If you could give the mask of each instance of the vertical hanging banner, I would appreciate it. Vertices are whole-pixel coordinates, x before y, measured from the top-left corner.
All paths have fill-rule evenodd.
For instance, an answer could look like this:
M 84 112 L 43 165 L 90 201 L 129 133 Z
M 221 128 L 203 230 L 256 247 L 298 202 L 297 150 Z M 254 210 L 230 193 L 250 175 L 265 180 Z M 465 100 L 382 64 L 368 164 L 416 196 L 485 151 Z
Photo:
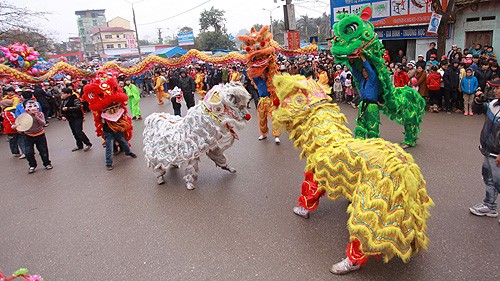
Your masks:
M 290 30 L 292 31 L 286 31 L 285 34 L 285 42 L 287 49 L 293 50 L 301 48 L 300 47 L 300 36 L 299 31 L 294 31 Z
M 437 34 L 438 29 L 442 17 L 443 16 L 434 12 L 433 12 L 430 19 L 429 24 L 427 31 L 427 33 L 433 34 Z

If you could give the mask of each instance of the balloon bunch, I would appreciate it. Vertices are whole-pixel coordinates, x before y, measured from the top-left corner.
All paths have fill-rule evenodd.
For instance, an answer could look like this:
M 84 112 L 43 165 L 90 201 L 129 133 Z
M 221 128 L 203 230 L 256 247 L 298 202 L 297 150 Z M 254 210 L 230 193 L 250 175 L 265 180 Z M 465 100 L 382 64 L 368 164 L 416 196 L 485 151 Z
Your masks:
M 0 46 L 0 57 L 3 58 L 2 63 L 18 70 L 25 72 L 27 72 L 37 63 L 39 55 L 37 51 L 35 51 L 33 47 L 29 47 L 28 45 L 16 42 L 16 43 L 9 45 L 6 47 Z
M 38 60 L 35 65 L 32 66 L 32 68 L 26 71 L 27 73 L 32 75 L 33 76 L 39 76 L 44 74 L 51 68 L 51 64 L 43 59 L 42 57 L 39 57 Z

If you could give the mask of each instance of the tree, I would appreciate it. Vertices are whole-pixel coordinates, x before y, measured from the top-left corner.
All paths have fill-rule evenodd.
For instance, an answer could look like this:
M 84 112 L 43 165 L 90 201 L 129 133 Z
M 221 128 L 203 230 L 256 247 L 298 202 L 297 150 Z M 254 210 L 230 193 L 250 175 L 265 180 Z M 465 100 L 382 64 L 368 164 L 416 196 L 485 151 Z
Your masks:
M 216 33 L 223 34 L 221 33 L 226 33 L 225 22 L 226 20 L 225 15 L 225 11 L 217 9 L 216 9 L 212 6 L 210 10 L 204 10 L 200 15 L 200 20 L 199 18 L 200 26 L 200 31 L 205 32 L 203 31 L 208 31 L 211 27 Z
M 201 32 L 197 38 L 198 45 L 201 50 L 207 50 L 212 51 L 218 49 L 228 49 L 235 50 L 235 43 L 229 39 L 227 34 L 218 33 L 214 31 L 204 31 L 206 32 Z
M 33 30 L 32 20 L 35 18 L 40 18 L 45 19 L 45 17 L 48 13 L 46 12 L 32 11 L 26 8 L 20 8 L 8 3 L 5 1 L 0 1 L 0 35 L 1 35 L 12 30 L 26 30 L 28 29 Z
M 258 24 L 255 24 L 252 26 L 256 29 L 255 30 L 259 31 L 264 25 L 262 24 L 256 23 Z
M 1 34 L 0 35 L 0 45 L 7 45 L 12 44 L 16 42 L 25 43 L 29 46 L 35 48 L 35 50 L 39 52 L 41 56 L 45 56 L 49 52 L 53 51 L 54 49 L 53 41 L 45 35 L 41 33 L 36 29 L 32 30 L 14 30 L 12 29 Z
M 448 24 L 451 21 L 455 21 L 457 13 L 462 10 L 473 5 L 478 5 L 481 0 L 465 0 L 459 1 L 460 5 L 454 0 L 448 0 L 447 7 L 445 11 L 442 7 L 442 0 L 431 0 L 434 11 L 442 16 L 442 18 L 438 30 L 438 38 L 437 42 L 438 58 L 446 53 L 445 47 L 446 43 L 446 39 Z
M 310 18 L 306 15 L 302 15 L 298 21 L 297 22 L 299 28 L 300 36 L 302 37 L 309 38 L 309 32 L 311 29 L 311 18 Z
M 182 33 L 193 32 L 193 28 L 186 26 L 183 27 L 179 29 L 179 33 Z
M 141 39 L 139 41 L 140 46 L 144 46 L 151 45 L 153 44 L 147 40 Z

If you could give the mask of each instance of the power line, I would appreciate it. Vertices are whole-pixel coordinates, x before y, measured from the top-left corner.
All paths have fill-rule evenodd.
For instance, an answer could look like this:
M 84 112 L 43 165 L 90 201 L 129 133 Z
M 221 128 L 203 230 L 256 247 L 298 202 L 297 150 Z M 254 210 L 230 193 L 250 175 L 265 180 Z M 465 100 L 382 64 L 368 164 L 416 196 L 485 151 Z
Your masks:
M 212 1 L 213 0 L 208 0 L 196 6 L 178 14 L 174 15 L 164 19 L 152 22 L 147 23 L 143 23 L 139 25 L 147 25 L 154 24 L 168 20 L 186 13 L 195 9 L 207 3 Z

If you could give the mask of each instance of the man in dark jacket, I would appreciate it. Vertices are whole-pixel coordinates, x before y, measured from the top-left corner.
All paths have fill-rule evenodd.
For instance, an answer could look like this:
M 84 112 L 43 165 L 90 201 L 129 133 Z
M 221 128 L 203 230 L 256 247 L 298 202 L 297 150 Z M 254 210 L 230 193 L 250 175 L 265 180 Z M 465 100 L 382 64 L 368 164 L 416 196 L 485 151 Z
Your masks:
M 498 216 L 496 200 L 500 191 L 500 122 L 498 116 L 500 116 L 500 79 L 488 82 L 494 89 L 495 99 L 488 103 L 479 97 L 476 97 L 473 103 L 473 110 L 477 113 L 484 113 L 486 117 L 480 137 L 480 150 L 483 155 L 482 175 L 486 188 L 486 195 L 482 203 L 477 204 L 469 209 L 472 214 L 479 216 L 496 217 Z
M 35 85 L 33 95 L 40 105 L 45 118 L 46 123 L 48 123 L 47 120 L 51 115 L 51 108 L 49 100 L 52 96 L 45 92 L 40 84 L 36 84 L 38 85 Z
M 458 101 L 458 91 L 460 79 L 459 74 L 460 76 L 460 71 L 458 68 L 459 63 L 458 60 L 454 59 L 451 64 L 446 70 L 443 76 L 443 79 L 445 91 L 445 105 L 447 113 L 451 115 L 452 108 L 452 104 L 456 104 Z
M 181 70 L 180 75 L 178 82 L 179 89 L 180 87 L 183 92 L 183 95 L 188 109 L 194 106 L 195 104 L 194 98 L 194 94 L 196 90 L 196 85 L 192 77 L 187 75 L 186 71 L 185 70 Z
M 487 82 L 491 79 L 492 73 L 492 72 L 489 66 L 488 62 L 485 61 L 481 63 L 479 68 L 474 72 L 474 76 L 477 78 L 479 86 L 481 89 L 481 91 L 485 91 Z
M 434 47 L 436 47 L 436 43 L 435 42 L 431 42 L 429 45 L 429 49 L 426 53 L 426 61 L 429 61 L 432 54 L 434 54 L 436 57 L 437 59 L 437 53 L 438 53 L 436 48 Z
M 73 94 L 72 90 L 68 88 L 63 88 L 61 95 L 62 98 L 61 103 L 61 107 L 62 119 L 68 121 L 70 127 L 74 137 L 76 141 L 77 146 L 71 150 L 72 152 L 77 151 L 82 149 L 85 151 L 91 150 L 92 144 L 86 135 L 83 131 L 83 112 L 81 102 L 77 96 Z

